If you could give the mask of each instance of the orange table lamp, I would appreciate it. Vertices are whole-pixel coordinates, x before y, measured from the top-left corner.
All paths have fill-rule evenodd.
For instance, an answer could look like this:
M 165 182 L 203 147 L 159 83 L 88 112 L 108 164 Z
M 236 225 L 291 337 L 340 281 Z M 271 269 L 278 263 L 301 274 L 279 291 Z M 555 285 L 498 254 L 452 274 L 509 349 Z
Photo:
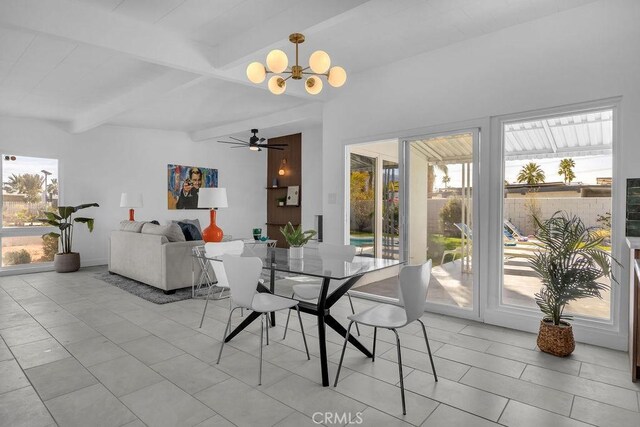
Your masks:
M 223 231 L 216 223 L 216 212 L 218 208 L 224 208 L 228 207 L 227 199 L 226 188 L 200 188 L 198 192 L 198 208 L 210 208 L 210 225 L 202 231 L 202 237 L 205 242 L 221 242 L 224 235 Z
M 140 193 L 121 193 L 120 207 L 129 208 L 129 221 L 134 221 L 134 208 L 142 207 L 143 203 L 142 194 Z

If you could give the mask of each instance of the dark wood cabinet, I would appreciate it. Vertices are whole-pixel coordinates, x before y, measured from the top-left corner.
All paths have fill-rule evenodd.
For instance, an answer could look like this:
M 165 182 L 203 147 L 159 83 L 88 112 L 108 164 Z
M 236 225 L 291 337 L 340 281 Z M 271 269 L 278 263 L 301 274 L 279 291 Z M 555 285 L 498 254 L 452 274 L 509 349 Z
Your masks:
M 296 134 L 269 139 L 267 144 L 288 144 L 283 150 L 268 150 L 266 192 L 267 190 L 267 220 L 266 224 L 267 234 L 270 238 L 278 241 L 277 247 L 288 247 L 279 229 L 289 222 L 296 226 L 301 223 L 302 188 L 301 183 L 302 172 L 301 151 L 302 134 Z M 278 199 L 286 197 L 289 186 L 299 186 L 299 198 L 297 206 L 278 206 Z M 279 175 L 279 171 L 282 166 L 284 171 L 284 175 Z M 274 179 L 277 180 L 277 186 L 273 187 Z

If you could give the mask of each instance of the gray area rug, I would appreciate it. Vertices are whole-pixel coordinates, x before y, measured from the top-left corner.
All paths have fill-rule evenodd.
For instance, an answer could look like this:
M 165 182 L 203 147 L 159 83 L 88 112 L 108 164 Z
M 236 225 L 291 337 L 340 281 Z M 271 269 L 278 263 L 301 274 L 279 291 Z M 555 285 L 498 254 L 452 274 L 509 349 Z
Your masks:
M 192 298 L 192 292 L 191 288 L 177 289 L 175 293 L 167 295 L 162 290 L 145 284 L 116 274 L 112 274 L 107 271 L 95 274 L 94 277 L 107 283 L 117 287 L 146 300 L 158 304 L 164 304 L 188 299 Z

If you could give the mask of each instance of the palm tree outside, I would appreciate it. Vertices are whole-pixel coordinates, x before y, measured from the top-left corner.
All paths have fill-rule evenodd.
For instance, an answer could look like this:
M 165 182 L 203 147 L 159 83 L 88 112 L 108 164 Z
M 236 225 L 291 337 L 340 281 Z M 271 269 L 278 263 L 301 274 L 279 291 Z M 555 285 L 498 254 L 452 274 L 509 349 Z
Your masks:
M 517 176 L 517 183 L 525 183 L 531 185 L 540 184 L 545 182 L 546 177 L 544 172 L 539 165 L 533 162 L 529 162 L 528 164 L 524 165 L 520 171 Z
M 12 174 L 9 178 L 8 182 L 4 182 L 4 190 L 8 193 L 16 193 L 25 195 L 27 203 L 36 203 L 41 200 L 42 189 L 44 181 L 44 178 L 38 174 L 29 174 L 27 173 L 18 175 Z
M 570 184 L 576 177 L 573 169 L 575 166 L 575 161 L 571 158 L 566 158 L 561 160 L 559 165 L 558 174 L 559 175 L 563 176 L 565 184 Z

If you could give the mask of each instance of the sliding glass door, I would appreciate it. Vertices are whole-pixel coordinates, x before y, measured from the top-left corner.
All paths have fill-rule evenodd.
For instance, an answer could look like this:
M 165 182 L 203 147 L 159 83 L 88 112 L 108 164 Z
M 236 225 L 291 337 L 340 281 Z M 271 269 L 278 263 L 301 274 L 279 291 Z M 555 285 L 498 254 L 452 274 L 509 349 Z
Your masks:
M 479 318 L 477 299 L 477 243 L 479 232 L 474 227 L 476 218 L 474 182 L 475 168 L 474 152 L 478 143 L 479 131 L 469 130 L 430 135 L 403 141 L 406 189 L 404 208 L 406 221 L 404 231 L 406 260 L 411 264 L 418 264 L 432 259 L 432 271 L 427 298 L 431 310 Z

